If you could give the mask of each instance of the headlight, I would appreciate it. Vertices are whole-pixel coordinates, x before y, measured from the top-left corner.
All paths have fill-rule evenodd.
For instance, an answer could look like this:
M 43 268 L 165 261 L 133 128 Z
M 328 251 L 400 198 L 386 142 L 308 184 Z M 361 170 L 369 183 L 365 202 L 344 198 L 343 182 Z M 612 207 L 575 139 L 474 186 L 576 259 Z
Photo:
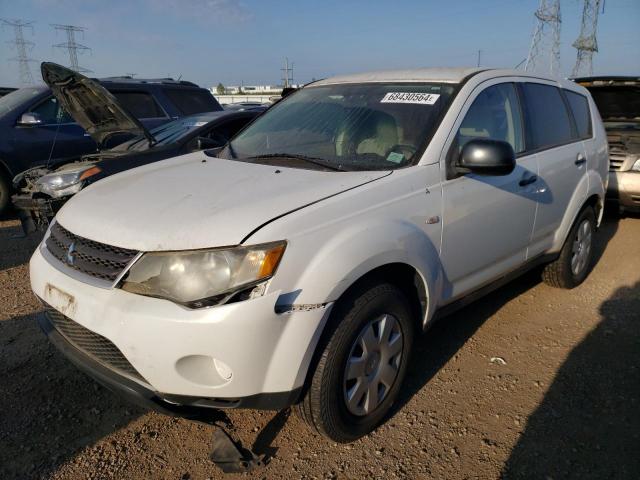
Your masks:
M 640 172 L 640 158 L 638 159 L 637 159 L 631 169 L 631 170 Z
M 124 280 L 121 288 L 126 291 L 143 295 L 164 298 L 192 308 L 198 308 L 222 303 L 236 293 L 247 289 L 272 277 L 276 270 L 285 249 L 286 241 L 250 246 L 241 246 L 232 248 L 175 252 L 146 253 L 133 265 Z
M 36 185 L 39 191 L 48 195 L 53 198 L 56 198 L 74 194 L 81 190 L 83 181 L 90 176 L 100 173 L 101 169 L 95 166 L 85 166 L 79 168 L 50 173 L 43 176 L 36 181 Z

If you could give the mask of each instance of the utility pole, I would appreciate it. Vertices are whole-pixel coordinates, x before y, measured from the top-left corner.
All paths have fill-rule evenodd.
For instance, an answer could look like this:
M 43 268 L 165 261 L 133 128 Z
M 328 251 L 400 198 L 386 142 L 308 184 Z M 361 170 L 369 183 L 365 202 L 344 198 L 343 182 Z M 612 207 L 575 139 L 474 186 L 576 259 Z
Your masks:
M 91 70 L 85 68 L 79 67 L 78 60 L 78 52 L 83 53 L 92 49 L 75 41 L 75 32 L 82 32 L 84 35 L 85 28 L 71 25 L 50 24 L 57 31 L 62 31 L 66 33 L 67 38 L 67 42 L 53 45 L 54 48 L 59 48 L 66 49 L 68 52 L 70 60 L 70 68 L 76 72 L 83 73 L 91 72 Z
M 548 33 L 547 30 L 551 28 L 551 41 L 549 70 L 552 75 L 559 75 L 560 61 L 560 35 L 561 23 L 560 0 L 540 0 L 539 8 L 533 13 L 537 19 L 533 34 L 530 48 L 525 67 L 525 71 L 534 71 L 542 62 L 544 50 L 545 37 Z
M 477 67 L 480 67 L 481 63 L 481 54 L 482 50 L 479 49 L 477 52 Z
M 13 27 L 15 37 L 13 41 L 9 41 L 8 43 L 15 46 L 17 56 L 9 59 L 11 61 L 17 61 L 19 66 L 20 81 L 22 85 L 30 85 L 34 83 L 33 76 L 30 69 L 29 63 L 36 61 L 28 57 L 28 50 L 31 50 L 35 44 L 24 39 L 24 28 L 30 28 L 33 36 L 33 21 L 13 20 L 1 19 L 2 26 Z
M 289 64 L 288 57 L 285 57 L 285 61 L 284 66 L 285 67 L 280 70 L 284 73 L 282 78 L 284 87 L 287 88 L 293 83 L 293 69 L 294 63 L 292 62 L 290 67 Z
M 577 49 L 577 58 L 571 75 L 575 77 L 581 74 L 592 75 L 593 71 L 593 56 L 598 50 L 596 34 L 597 30 L 597 25 L 601 0 L 584 0 L 583 10 L 580 34 L 572 46 Z

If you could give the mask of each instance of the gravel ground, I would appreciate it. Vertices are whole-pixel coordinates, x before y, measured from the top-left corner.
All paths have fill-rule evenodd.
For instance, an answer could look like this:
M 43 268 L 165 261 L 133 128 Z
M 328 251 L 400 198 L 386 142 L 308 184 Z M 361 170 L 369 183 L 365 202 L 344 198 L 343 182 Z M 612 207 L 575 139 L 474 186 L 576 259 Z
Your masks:
M 578 479 L 640 478 L 640 218 L 608 219 L 598 236 L 600 259 L 584 285 L 572 291 L 555 290 L 539 282 L 539 271 L 531 273 L 438 323 L 417 343 L 414 361 L 394 415 L 373 434 L 350 445 L 337 445 L 311 434 L 296 417 L 285 412 L 232 411 L 229 415 L 235 426 L 234 434 L 249 446 L 255 441 L 256 449 L 274 456 L 267 467 L 253 474 L 228 478 L 495 478 Z M 0 220 L 0 479 L 27 478 L 75 479 L 99 478 L 202 479 L 223 477 L 208 460 L 211 427 L 181 419 L 170 418 L 129 405 L 79 372 L 50 346 L 34 321 L 40 306 L 28 287 L 28 260 L 39 239 L 14 238 L 20 231 L 17 220 Z

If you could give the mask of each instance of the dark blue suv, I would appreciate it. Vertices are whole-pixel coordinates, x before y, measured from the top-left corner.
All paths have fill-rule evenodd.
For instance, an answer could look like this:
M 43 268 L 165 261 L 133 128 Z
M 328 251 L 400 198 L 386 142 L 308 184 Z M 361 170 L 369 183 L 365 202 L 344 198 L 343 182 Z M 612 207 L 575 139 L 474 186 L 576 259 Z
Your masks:
M 4 211 L 9 201 L 13 177 L 31 167 L 47 163 L 57 163 L 66 159 L 97 151 L 96 142 L 62 108 L 47 86 L 39 86 L 20 89 L 0 98 L 0 214 Z M 114 77 L 97 80 L 114 95 L 123 107 L 149 129 L 182 116 L 223 110 L 209 91 L 190 82 L 170 79 L 134 79 L 126 77 Z M 109 138 L 110 146 L 114 146 L 130 137 L 122 135 Z

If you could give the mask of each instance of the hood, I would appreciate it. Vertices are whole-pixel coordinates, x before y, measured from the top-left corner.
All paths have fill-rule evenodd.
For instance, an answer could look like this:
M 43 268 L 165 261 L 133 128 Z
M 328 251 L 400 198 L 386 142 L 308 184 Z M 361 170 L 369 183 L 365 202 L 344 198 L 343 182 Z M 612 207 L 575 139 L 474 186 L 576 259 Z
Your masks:
M 206 157 L 201 151 L 133 169 L 104 179 L 83 190 L 66 203 L 56 217 L 60 224 L 73 233 L 92 240 L 120 247 L 144 251 L 183 250 L 238 245 L 252 231 L 275 218 L 344 191 L 389 175 L 388 171 L 360 172 L 330 172 L 279 167 Z
M 128 134 L 147 137 L 151 143 L 154 139 L 137 118 L 121 106 L 113 95 L 95 80 L 90 79 L 79 73 L 57 64 L 44 61 L 41 65 L 42 77 L 62 106 L 87 132 L 96 142 L 101 149 L 108 137 L 117 134 Z
M 592 96 L 595 103 L 604 122 L 625 122 L 636 123 L 640 122 L 640 82 L 626 82 L 623 84 L 611 84 L 592 86 L 586 86 Z

